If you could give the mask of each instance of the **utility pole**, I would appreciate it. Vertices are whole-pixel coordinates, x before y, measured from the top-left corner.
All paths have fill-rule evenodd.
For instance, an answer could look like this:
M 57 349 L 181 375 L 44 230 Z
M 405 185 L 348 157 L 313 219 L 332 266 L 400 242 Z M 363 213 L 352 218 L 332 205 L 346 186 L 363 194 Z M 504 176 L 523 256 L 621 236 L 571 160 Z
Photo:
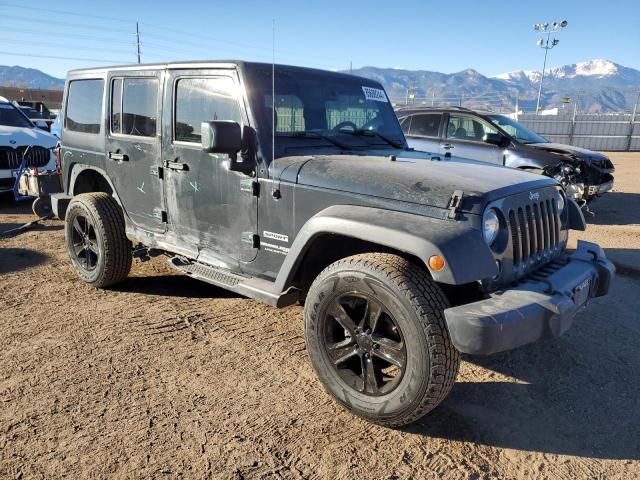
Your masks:
M 547 61 L 548 51 L 556 46 L 560 41 L 556 39 L 551 40 L 550 35 L 554 32 L 556 32 L 566 27 L 568 23 L 565 19 L 561 22 L 545 23 L 536 24 L 533 26 L 535 30 L 547 35 L 546 40 L 543 38 L 538 39 L 537 45 L 545 50 L 544 60 L 542 72 L 540 80 L 536 109 L 536 115 L 538 114 L 540 106 L 540 102 L 544 76 Z
M 137 63 L 140 64 L 141 62 L 140 42 L 139 22 L 136 22 L 136 37 L 137 57 Z
M 352 61 L 350 61 L 350 73 L 351 75 L 353 70 L 352 67 Z

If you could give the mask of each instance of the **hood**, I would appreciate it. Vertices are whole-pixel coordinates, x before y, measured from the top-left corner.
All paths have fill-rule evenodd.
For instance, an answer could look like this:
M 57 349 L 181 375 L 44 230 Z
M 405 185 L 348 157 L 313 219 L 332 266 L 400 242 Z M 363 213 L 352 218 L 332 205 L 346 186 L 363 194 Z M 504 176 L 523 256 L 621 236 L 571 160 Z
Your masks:
M 37 128 L 31 128 L 15 127 L 0 125 L 0 147 L 5 147 L 7 146 L 15 148 L 25 146 L 39 146 L 47 148 L 52 148 L 56 146 L 58 139 L 49 133 Z
M 606 155 L 586 149 L 574 146 L 557 143 L 547 142 L 549 143 L 536 143 L 526 144 L 527 147 L 531 147 L 554 154 L 567 155 L 572 155 L 583 161 L 590 166 L 594 161 L 597 165 L 604 161 L 610 161 Z
M 394 162 L 387 156 L 332 155 L 282 158 L 275 161 L 282 166 L 278 170 L 281 179 L 304 185 L 430 206 L 447 209 L 454 190 L 462 190 L 465 196 L 460 210 L 472 213 L 481 213 L 488 202 L 522 191 L 557 185 L 556 180 L 518 170 L 485 164 L 434 160 L 406 152 L 407 156 L 398 156 Z

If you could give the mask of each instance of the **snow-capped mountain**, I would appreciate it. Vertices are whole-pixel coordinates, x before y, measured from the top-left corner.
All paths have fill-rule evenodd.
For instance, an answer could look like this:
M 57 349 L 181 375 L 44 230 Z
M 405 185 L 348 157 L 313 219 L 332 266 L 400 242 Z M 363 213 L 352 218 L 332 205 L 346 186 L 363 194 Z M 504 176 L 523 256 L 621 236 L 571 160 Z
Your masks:
M 596 59 L 588 61 L 552 68 L 545 70 L 545 79 L 551 78 L 556 79 L 572 79 L 583 77 L 593 79 L 604 79 L 608 78 L 621 77 L 628 81 L 635 83 L 640 82 L 640 72 L 636 70 L 624 67 L 606 59 Z M 509 82 L 522 82 L 525 78 L 532 82 L 536 83 L 540 81 L 541 71 L 517 71 L 500 74 L 492 77 Z
M 488 77 L 470 69 L 452 74 L 445 74 L 434 72 L 365 67 L 352 73 L 381 81 L 394 101 L 401 103 L 412 93 L 415 99 L 414 103 L 430 105 L 432 97 L 435 103 L 462 104 L 474 108 L 514 108 L 517 98 L 520 107 L 534 111 L 541 73 L 536 71 L 516 71 Z M 562 105 L 562 99 L 566 97 L 577 104 L 580 111 L 599 112 L 624 111 L 632 109 L 640 89 L 640 71 L 620 65 L 605 59 L 597 59 L 574 64 L 546 69 L 542 98 L 542 107 L 554 107 Z

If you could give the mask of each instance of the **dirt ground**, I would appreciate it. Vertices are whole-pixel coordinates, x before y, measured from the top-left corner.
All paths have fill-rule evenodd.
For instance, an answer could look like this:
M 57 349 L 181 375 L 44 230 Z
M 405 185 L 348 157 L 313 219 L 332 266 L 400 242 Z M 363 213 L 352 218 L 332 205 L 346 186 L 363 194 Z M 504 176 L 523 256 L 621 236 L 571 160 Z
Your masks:
M 135 262 L 131 277 L 115 289 L 99 291 L 80 282 L 70 268 L 64 248 L 61 222 L 55 220 L 15 237 L 0 240 L 0 478 L 332 478 L 363 479 L 434 478 L 631 479 L 640 477 L 640 271 L 640 220 L 640 154 L 612 155 L 618 169 L 616 190 L 593 205 L 597 215 L 588 231 L 576 237 L 600 240 L 624 267 L 609 296 L 592 302 L 565 336 L 486 358 L 465 357 L 457 383 L 448 399 L 419 423 L 400 431 L 374 426 L 343 411 L 324 393 L 306 359 L 300 306 L 278 310 L 173 273 L 161 257 L 147 263 Z M 0 199 L 0 232 L 32 220 L 28 205 L 16 205 L 6 197 Z

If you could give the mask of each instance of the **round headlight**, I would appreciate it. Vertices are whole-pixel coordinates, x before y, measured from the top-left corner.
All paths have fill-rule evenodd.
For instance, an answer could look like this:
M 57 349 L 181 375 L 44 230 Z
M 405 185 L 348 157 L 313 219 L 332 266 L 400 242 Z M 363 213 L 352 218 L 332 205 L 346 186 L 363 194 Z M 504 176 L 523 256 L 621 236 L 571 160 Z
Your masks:
M 559 213 L 561 213 L 564 209 L 566 205 L 566 202 L 564 196 L 562 192 L 558 191 L 556 202 L 557 202 L 557 208 Z
M 489 245 L 493 244 L 497 237 L 500 229 L 500 223 L 498 215 L 495 209 L 490 209 L 485 212 L 483 219 L 483 234 L 485 242 Z

